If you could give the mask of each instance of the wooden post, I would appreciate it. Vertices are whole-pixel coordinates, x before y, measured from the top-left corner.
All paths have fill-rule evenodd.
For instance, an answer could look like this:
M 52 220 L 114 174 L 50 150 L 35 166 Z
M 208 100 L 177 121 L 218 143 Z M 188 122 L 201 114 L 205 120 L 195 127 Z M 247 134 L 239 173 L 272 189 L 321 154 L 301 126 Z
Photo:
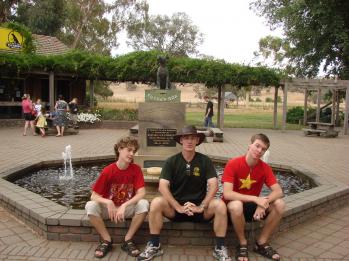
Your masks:
M 349 88 L 348 86 L 346 90 L 345 107 L 344 124 L 344 128 L 343 133 L 344 135 L 348 135 L 349 134 L 348 131 L 348 124 L 349 116 L 348 118 L 349 112 Z
M 317 103 L 316 118 L 316 122 L 319 122 L 320 120 L 320 113 L 321 97 L 321 90 L 319 87 L 317 90 Z
M 93 109 L 94 107 L 94 80 L 90 80 L 90 108 Z
M 282 126 L 282 130 L 284 133 L 286 129 L 286 125 L 287 109 L 287 95 L 288 87 L 289 83 L 287 82 L 286 81 L 284 86 L 283 93 L 283 109 Z
M 217 123 L 216 125 L 219 129 L 221 125 L 220 119 L 221 105 L 222 107 L 221 101 L 221 97 L 222 95 L 221 90 L 222 92 L 222 88 L 220 85 L 218 88 L 218 102 L 217 117 Z
M 308 95 L 308 91 L 305 87 L 304 94 L 304 112 L 303 125 L 307 125 L 307 105 Z
M 338 91 L 334 89 L 330 90 L 332 91 L 332 104 L 331 119 L 331 124 L 335 124 L 336 109 L 337 95 Z
M 279 86 L 275 86 L 274 97 L 274 101 L 273 116 L 273 128 L 276 129 L 277 129 L 277 111 L 278 107 L 277 109 L 278 104 L 277 100 L 278 94 L 278 90 Z
M 220 111 L 220 128 L 223 129 L 224 127 L 224 117 L 225 101 L 225 85 L 223 85 L 221 89 L 221 100 L 220 104 L 221 102 Z
M 54 111 L 55 103 L 54 81 L 54 72 L 50 72 L 49 75 L 49 100 L 50 110 L 51 112 Z

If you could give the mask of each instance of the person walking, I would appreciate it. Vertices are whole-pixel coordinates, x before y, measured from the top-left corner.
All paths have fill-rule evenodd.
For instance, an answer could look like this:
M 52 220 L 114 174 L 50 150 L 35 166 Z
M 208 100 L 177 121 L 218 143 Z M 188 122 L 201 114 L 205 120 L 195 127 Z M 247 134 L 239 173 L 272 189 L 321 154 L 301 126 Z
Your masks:
M 207 103 L 205 113 L 204 123 L 204 127 L 214 127 L 214 125 L 212 121 L 212 118 L 214 114 L 213 111 L 213 104 L 211 100 L 210 101 L 209 96 L 205 95 L 204 98 L 205 102 Z

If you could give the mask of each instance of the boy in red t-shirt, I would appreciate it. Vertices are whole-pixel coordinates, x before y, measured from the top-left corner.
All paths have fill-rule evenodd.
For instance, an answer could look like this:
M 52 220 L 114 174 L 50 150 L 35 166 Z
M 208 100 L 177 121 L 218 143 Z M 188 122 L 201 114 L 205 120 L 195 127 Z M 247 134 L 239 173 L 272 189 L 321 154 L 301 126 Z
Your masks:
M 133 257 L 137 256 L 140 252 L 132 240 L 134 235 L 143 222 L 149 209 L 149 202 L 143 199 L 145 195 L 144 178 L 140 167 L 133 163 L 134 155 L 139 147 L 137 140 L 130 137 L 120 139 L 114 146 L 116 157 L 116 161 L 103 169 L 92 189 L 91 201 L 87 202 L 85 208 L 91 224 L 95 227 L 96 231 L 100 234 L 102 241 L 95 251 L 95 257 L 102 258 L 111 250 L 113 242 L 111 237 L 107 230 L 103 220 L 108 218 L 116 223 L 124 222 L 126 218 L 132 218 L 130 226 L 125 236 L 125 240 L 121 248 Z
M 241 261 L 248 261 L 247 240 L 244 233 L 245 223 L 255 220 L 265 219 L 265 224 L 261 233 L 254 246 L 254 251 L 264 256 L 273 260 L 280 260 L 280 256 L 268 243 L 271 234 L 278 225 L 281 219 L 285 209 L 285 204 L 282 199 L 283 193 L 281 188 L 276 179 L 270 166 L 263 162 L 261 158 L 270 146 L 270 142 L 267 136 L 263 134 L 257 134 L 252 136 L 250 144 L 246 155 L 232 159 L 227 163 L 224 172 L 222 179 L 223 185 L 223 193 L 224 199 L 227 203 L 227 207 L 236 233 L 240 244 L 236 250 L 236 260 Z M 264 183 L 272 190 L 269 195 L 265 197 L 259 196 Z

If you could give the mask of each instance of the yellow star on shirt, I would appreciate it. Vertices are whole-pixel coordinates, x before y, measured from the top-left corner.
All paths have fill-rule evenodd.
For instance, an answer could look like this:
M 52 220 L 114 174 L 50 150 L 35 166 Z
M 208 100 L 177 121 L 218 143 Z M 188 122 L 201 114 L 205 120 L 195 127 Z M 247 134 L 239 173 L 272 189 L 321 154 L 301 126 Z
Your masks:
M 251 180 L 250 178 L 250 174 L 249 174 L 246 179 L 240 179 L 241 183 L 242 183 L 239 189 L 245 189 L 243 188 L 250 189 L 251 189 L 251 185 L 257 181 L 255 180 Z

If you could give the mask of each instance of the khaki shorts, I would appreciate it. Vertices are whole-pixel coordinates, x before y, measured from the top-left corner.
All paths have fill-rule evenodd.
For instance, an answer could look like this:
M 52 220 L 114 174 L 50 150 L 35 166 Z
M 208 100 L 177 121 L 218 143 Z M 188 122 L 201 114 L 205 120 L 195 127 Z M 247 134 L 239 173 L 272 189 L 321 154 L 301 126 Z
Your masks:
M 108 211 L 106 206 L 103 204 L 98 203 L 95 201 L 88 201 L 85 206 L 85 209 L 87 213 L 87 215 L 91 215 L 103 218 L 104 219 L 109 219 Z M 149 203 L 146 199 L 141 199 L 135 204 L 127 206 L 125 212 L 125 218 L 131 218 L 135 215 L 148 212 L 149 210 Z

